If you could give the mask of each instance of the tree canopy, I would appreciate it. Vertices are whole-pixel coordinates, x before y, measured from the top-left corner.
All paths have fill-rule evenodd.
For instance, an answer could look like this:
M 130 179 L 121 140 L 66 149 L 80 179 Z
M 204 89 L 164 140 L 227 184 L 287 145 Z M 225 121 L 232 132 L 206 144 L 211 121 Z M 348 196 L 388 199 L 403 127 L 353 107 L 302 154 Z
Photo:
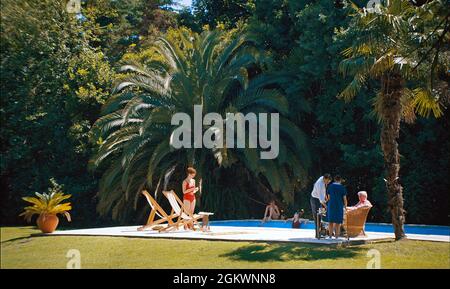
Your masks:
M 199 208 L 221 212 L 216 218 L 246 218 L 261 217 L 265 203 L 274 198 L 288 215 L 297 208 L 309 209 L 309 197 L 313 183 L 322 173 L 340 174 L 345 178 L 351 204 L 357 201 L 356 191 L 367 190 L 374 207 L 369 216 L 370 221 L 389 222 L 388 198 L 385 181 L 385 162 L 380 138 L 383 132 L 379 96 L 383 89 L 382 76 L 395 70 L 402 76 L 402 123 L 398 132 L 399 180 L 403 188 L 405 216 L 408 223 L 447 224 L 448 209 L 450 126 L 448 110 L 449 99 L 450 33 L 450 7 L 447 0 L 417 1 L 396 0 L 376 13 L 367 10 L 366 1 L 292 0 L 232 0 L 228 1 L 198 0 L 188 9 L 176 11 L 169 0 L 98 1 L 82 0 L 80 13 L 68 13 L 65 0 L 20 1 L 4 0 L 1 4 L 0 165 L 1 203 L 5 204 L 0 213 L 2 224 L 22 223 L 18 216 L 24 206 L 20 198 L 44 191 L 51 185 L 51 179 L 62 185 L 62 191 L 72 195 L 74 225 L 142 222 L 146 208 L 144 200 L 136 195 L 143 185 L 152 193 L 162 188 L 161 176 L 178 162 L 168 186 L 178 190 L 186 165 L 197 165 L 205 186 Z M 275 161 L 255 160 L 253 151 L 245 150 L 170 150 L 168 144 L 171 131 L 170 118 L 175 111 L 191 112 L 190 104 L 203 103 L 205 111 L 223 114 L 229 111 L 279 112 L 282 125 L 280 155 Z

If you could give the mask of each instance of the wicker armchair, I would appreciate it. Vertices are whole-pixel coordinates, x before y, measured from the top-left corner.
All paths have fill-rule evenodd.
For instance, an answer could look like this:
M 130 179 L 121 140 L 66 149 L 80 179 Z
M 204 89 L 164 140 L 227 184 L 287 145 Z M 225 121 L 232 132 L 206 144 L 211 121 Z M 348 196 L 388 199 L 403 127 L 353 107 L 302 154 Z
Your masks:
M 371 208 L 372 207 L 361 207 L 356 209 L 347 211 L 344 216 L 344 221 L 343 226 L 347 234 L 347 238 L 360 236 L 362 235 L 365 236 L 365 232 L 364 229 L 367 216 Z

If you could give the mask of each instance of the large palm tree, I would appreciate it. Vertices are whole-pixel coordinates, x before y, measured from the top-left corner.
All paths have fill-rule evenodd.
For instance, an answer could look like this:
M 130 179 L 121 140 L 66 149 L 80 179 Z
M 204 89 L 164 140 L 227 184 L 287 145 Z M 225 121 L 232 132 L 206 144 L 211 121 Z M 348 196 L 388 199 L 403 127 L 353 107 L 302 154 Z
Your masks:
M 354 6 L 355 17 L 349 32 L 349 36 L 354 37 L 354 44 L 342 52 L 345 58 L 340 65 L 340 71 L 346 76 L 353 76 L 352 80 L 340 94 L 344 100 L 349 101 L 355 97 L 363 86 L 370 80 L 379 80 L 380 88 L 373 100 L 374 110 L 381 123 L 381 130 L 380 141 L 384 159 L 386 174 L 385 179 L 388 197 L 388 207 L 391 213 L 396 239 L 401 239 L 405 237 L 404 227 L 405 215 L 403 200 L 403 189 L 399 180 L 400 158 L 397 141 L 399 136 L 400 124 L 402 119 L 408 122 L 414 121 L 416 113 L 427 117 L 431 112 L 438 118 L 442 113 L 440 102 L 442 95 L 442 90 L 436 90 L 436 70 L 445 69 L 442 63 L 446 61 L 444 56 L 438 55 L 436 59 L 429 57 L 430 51 L 426 52 L 426 47 L 435 48 L 448 28 L 436 19 L 430 21 L 440 23 L 441 27 L 424 29 L 423 18 L 419 17 L 418 13 L 425 13 L 426 7 L 417 8 L 411 5 L 409 1 L 397 0 L 391 0 L 387 6 L 383 6 L 375 13 L 369 13 Z M 413 31 L 419 27 L 421 31 Z
M 114 95 L 103 107 L 103 116 L 96 122 L 92 130 L 100 145 L 98 152 L 90 161 L 93 166 L 106 168 L 100 183 L 98 210 L 102 215 L 112 211 L 114 219 L 124 217 L 130 205 L 130 200 L 136 200 L 139 193 L 144 187 L 158 189 L 164 175 L 174 167 L 184 168 L 188 165 L 193 165 L 197 168 L 199 177 L 205 177 L 215 167 L 230 167 L 237 164 L 254 177 L 256 182 L 268 184 L 272 192 L 280 192 L 287 201 L 292 200 L 294 189 L 305 175 L 308 160 L 303 133 L 294 124 L 284 117 L 288 110 L 288 104 L 279 89 L 268 89 L 267 86 L 276 87 L 278 82 L 286 78 L 260 74 L 249 79 L 249 68 L 254 70 L 261 58 L 255 44 L 246 34 L 229 39 L 224 33 L 216 31 L 207 31 L 200 34 L 182 31 L 177 40 L 161 37 L 154 43 L 155 59 L 144 65 L 135 63 L 124 65 L 122 69 L 124 75 L 113 91 Z M 280 152 L 278 158 L 271 160 L 260 160 L 257 149 L 239 149 L 223 148 L 219 149 L 191 148 L 173 149 L 169 138 L 176 127 L 171 125 L 172 116 L 178 112 L 188 113 L 193 120 L 193 105 L 201 105 L 204 114 L 211 112 L 219 113 L 224 119 L 227 112 L 240 112 L 245 114 L 249 112 L 280 112 Z M 220 194 L 220 191 L 209 191 L 204 194 Z M 232 184 L 238 188 L 240 184 Z

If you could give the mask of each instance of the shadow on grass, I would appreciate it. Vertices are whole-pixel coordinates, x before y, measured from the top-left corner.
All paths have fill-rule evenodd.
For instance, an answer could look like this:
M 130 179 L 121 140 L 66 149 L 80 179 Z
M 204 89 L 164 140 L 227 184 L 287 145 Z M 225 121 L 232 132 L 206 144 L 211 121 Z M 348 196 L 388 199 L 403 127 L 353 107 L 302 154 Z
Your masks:
M 20 244 L 30 242 L 35 237 L 40 237 L 45 235 L 36 227 L 30 226 L 27 227 L 2 227 L 2 234 L 0 240 L 1 245 L 5 245 L 17 242 Z M 14 230 L 13 232 L 9 232 L 9 234 L 4 235 L 5 231 L 9 229 L 10 230 Z
M 301 260 L 306 261 L 330 259 L 352 258 L 358 255 L 359 252 L 364 249 L 357 247 L 343 247 L 316 245 L 311 245 L 305 244 L 301 245 L 291 244 L 255 244 L 241 247 L 228 253 L 220 255 L 220 257 L 226 257 L 233 260 L 242 261 L 268 262 L 275 261 L 284 261 Z
M 19 243 L 25 243 L 30 241 L 32 237 L 35 237 L 31 234 L 27 236 L 18 237 L 10 239 L 4 240 L 3 239 L 0 243 L 3 245 L 5 245 L 13 242 L 20 241 L 22 241 Z

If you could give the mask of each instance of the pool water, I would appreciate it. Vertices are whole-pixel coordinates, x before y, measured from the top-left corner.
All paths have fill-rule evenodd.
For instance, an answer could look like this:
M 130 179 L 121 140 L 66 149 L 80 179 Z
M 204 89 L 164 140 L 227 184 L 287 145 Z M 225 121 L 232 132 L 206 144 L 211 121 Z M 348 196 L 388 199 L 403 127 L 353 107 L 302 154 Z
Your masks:
M 224 221 L 211 221 L 210 224 L 212 226 L 226 226 L 249 227 L 262 227 L 285 228 L 291 228 L 291 222 L 278 221 L 271 221 L 261 224 L 261 220 L 228 220 Z M 405 232 L 411 234 L 436 235 L 445 235 L 450 236 L 450 226 L 422 225 L 405 225 Z M 393 228 L 391 224 L 377 223 L 366 223 L 365 228 L 366 232 L 379 232 L 392 233 L 394 232 Z M 305 224 L 300 225 L 302 229 L 314 229 L 314 224 L 311 220 Z

